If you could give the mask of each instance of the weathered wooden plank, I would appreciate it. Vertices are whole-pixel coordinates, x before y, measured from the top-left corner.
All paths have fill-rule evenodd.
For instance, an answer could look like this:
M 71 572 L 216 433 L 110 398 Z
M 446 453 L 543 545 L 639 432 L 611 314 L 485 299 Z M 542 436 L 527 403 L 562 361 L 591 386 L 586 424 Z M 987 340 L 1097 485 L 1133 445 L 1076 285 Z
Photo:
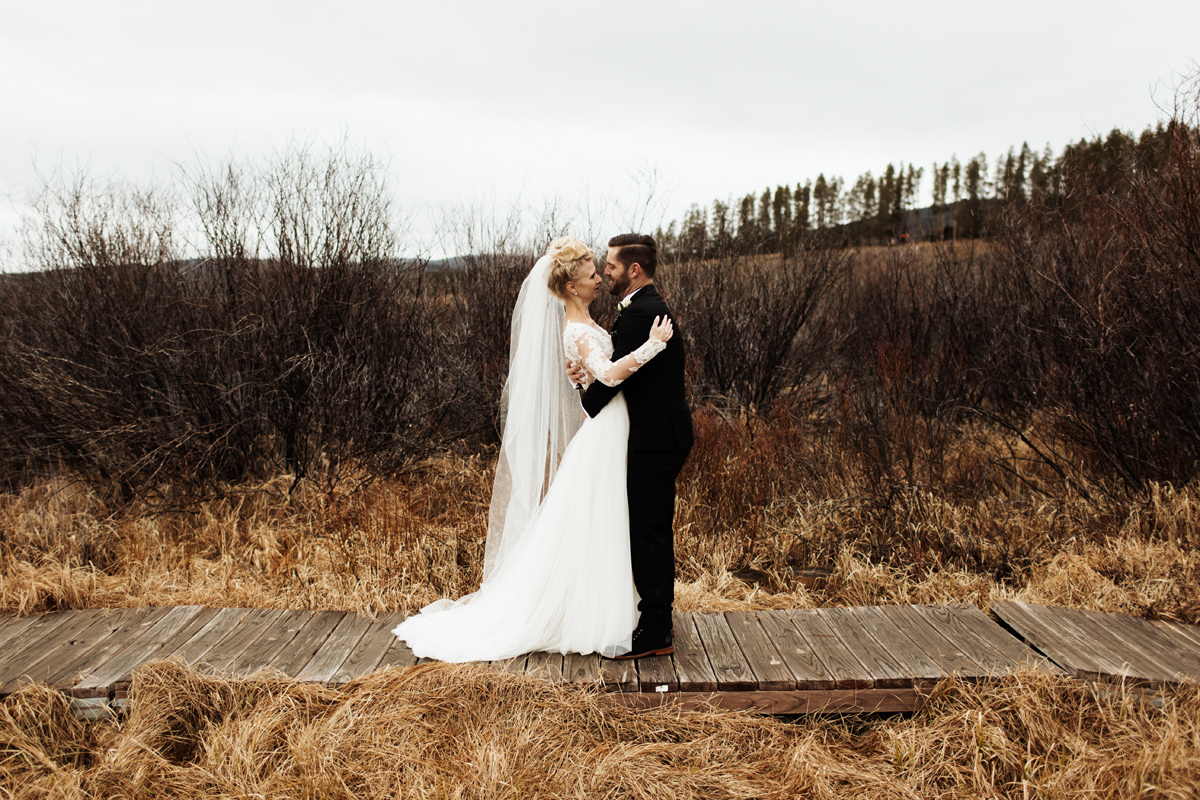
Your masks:
M 1158 687 L 1172 682 L 1172 676 L 1159 670 L 1155 664 L 1144 659 L 1124 641 L 1113 633 L 1111 624 L 1092 625 L 1090 620 L 1075 614 L 1069 609 L 1027 604 L 1019 604 L 1030 614 L 1042 620 L 1061 636 L 1070 636 L 1084 648 L 1096 654 L 1101 666 L 1103 680 L 1113 680 L 1134 685 L 1146 685 Z
M 302 682 L 329 685 L 358 643 L 374 623 L 369 617 L 355 613 L 346 613 L 324 643 L 296 678 Z
M 71 671 L 85 664 L 87 654 L 127 622 L 143 616 L 142 609 L 120 608 L 102 613 L 92 621 L 90 625 L 73 627 L 69 636 L 59 639 L 54 646 L 40 652 L 37 659 L 24 662 L 18 683 L 36 682 L 54 685 L 63 675 L 70 675 L 71 680 L 78 674 Z M 129 639 L 136 639 L 142 630 L 135 626 L 129 630 Z
M 81 638 L 70 653 L 65 653 L 58 659 L 54 669 L 47 671 L 42 680 L 47 684 L 61 687 L 72 685 L 87 672 L 101 666 L 136 642 L 170 611 L 169 607 L 125 609 L 106 618 L 104 626 L 95 626 L 86 633 L 86 641 Z
M 218 613 L 222 609 L 202 607 L 182 628 L 161 644 L 158 649 L 140 663 L 131 667 L 112 682 L 113 700 L 127 698 L 129 687 L 132 681 L 133 672 L 149 661 L 170 657 L 185 643 L 191 639 L 209 623 Z
M 561 682 L 563 678 L 563 653 L 535 652 L 529 655 L 526 664 L 526 674 L 538 677 L 555 682 Z
M 291 677 L 296 677 L 311 661 L 328 639 L 332 632 L 345 616 L 345 611 L 316 611 L 303 626 L 297 635 L 282 648 L 279 652 L 266 666 L 271 669 L 279 671 Z
M 289 610 L 282 611 L 260 630 L 257 636 L 238 652 L 217 652 L 234 649 L 234 641 L 216 648 L 205 661 L 212 672 L 220 674 L 246 676 L 254 674 L 262 670 L 291 643 L 316 612 L 305 610 Z
M 1187 637 L 1193 642 L 1200 646 L 1200 625 L 1183 623 L 1177 621 L 1172 623 L 1173 627 L 1183 636 Z
M 1116 627 L 1121 629 L 1123 638 L 1130 641 L 1169 670 L 1175 671 L 1188 680 L 1195 681 L 1200 679 L 1200 653 L 1188 646 L 1184 637 L 1165 633 L 1153 625 L 1147 620 L 1122 614 L 1107 615 L 1096 612 L 1079 612 L 1092 617 L 1116 617 Z
M 858 660 L 826 622 L 819 609 L 795 609 L 787 612 L 793 625 L 806 641 L 819 660 L 823 663 L 834 681 L 837 690 L 863 690 L 873 688 L 874 682 L 870 671 Z
M 716 675 L 705 652 L 703 643 L 698 634 L 691 614 L 675 612 L 672 616 L 674 631 L 674 663 L 680 691 L 697 692 L 715 692 L 718 688 Z
M 948 611 L 979 637 L 988 641 L 989 645 L 1011 661 L 1017 667 L 1033 667 L 1045 670 L 1058 675 L 1066 674 L 1061 668 L 1017 638 L 991 617 L 972 604 L 963 602 L 947 604 Z
M 213 674 L 221 674 L 275 622 L 285 611 L 275 609 L 251 609 L 245 611 L 222 639 L 213 646 L 194 666 L 197 670 Z
M 10 691 L 15 690 L 19 684 L 46 681 L 48 671 L 74 656 L 80 647 L 95 643 L 95 629 L 106 632 L 116 615 L 123 615 L 126 609 L 86 609 L 61 613 L 71 615 L 65 624 L 56 627 L 52 633 L 42 637 L 37 642 L 25 643 L 18 658 L 10 659 L 0 675 L 0 682 Z
M 861 622 L 852 611 L 846 608 L 825 608 L 817 610 L 818 614 L 854 656 L 870 673 L 874 688 L 909 688 L 913 686 L 912 677 L 862 626 Z
M 992 611 L 1018 632 L 1024 639 L 1047 655 L 1056 663 L 1078 678 L 1092 680 L 1128 680 L 1136 684 L 1140 683 L 1119 658 L 1108 653 L 1106 648 L 1097 647 L 1065 617 L 1057 619 L 1038 611 L 1039 607 L 1014 601 L 994 600 L 991 604 Z
M 528 654 L 523 654 L 510 658 L 497 660 L 489 662 L 493 668 L 503 672 L 507 672 L 515 674 L 523 674 L 525 669 L 528 658 Z
M 966 679 L 981 677 L 987 671 L 983 667 L 949 639 L 943 636 L 916 609 L 909 605 L 890 605 L 882 607 L 882 611 L 904 635 L 939 665 L 939 669 L 946 675 L 955 674 Z
M 1015 655 L 1012 647 L 1016 646 L 1029 653 L 1030 664 L 1045 661 L 989 620 L 984 620 L 999 632 L 994 634 L 991 629 L 980 626 L 973 615 L 941 605 L 914 605 L 914 609 L 929 622 L 932 627 L 980 665 L 983 674 L 979 677 L 1006 675 L 1016 669 L 1021 664 L 1021 658 Z
M 789 616 L 782 611 L 765 610 L 757 612 L 759 624 L 776 648 L 784 662 L 795 678 L 797 689 L 809 691 L 816 690 L 831 690 L 837 688 L 837 682 L 818 656 L 812 646 L 794 626 Z
M 910 677 L 915 688 L 931 688 L 945 678 L 947 674 L 936 661 L 918 647 L 877 607 L 856 607 L 847 609 L 880 646 L 884 648 Z
M 0 618 L 0 653 L 5 652 L 6 645 L 11 641 L 17 641 L 19 636 L 39 619 L 37 615 L 20 617 L 7 615 Z
M 1172 621 L 1155 620 L 1150 623 L 1165 635 L 1172 636 L 1176 641 L 1176 646 L 1189 652 L 1196 658 L 1200 659 L 1200 627 Z
M 415 655 L 405 642 L 393 636 L 390 646 L 375 668 L 382 669 L 389 667 L 407 667 L 415 665 L 417 659 Z
M 106 609 L 87 609 L 77 611 L 57 612 L 64 615 L 61 619 L 50 619 L 48 614 L 44 625 L 32 625 L 11 650 L 0 657 L 0 686 L 6 694 L 16 690 L 16 682 L 19 677 L 31 678 L 40 673 L 36 668 L 48 656 L 63 652 L 71 646 L 70 642 L 82 634 L 107 614 Z
M 564 656 L 563 673 L 563 680 L 568 683 L 579 684 L 597 683 L 600 679 L 600 657 L 595 653 L 584 655 L 576 653 L 569 653 Z
M 1173 657 L 1169 649 L 1169 641 L 1144 642 L 1135 627 L 1131 626 L 1127 615 L 1091 613 L 1076 609 L 1054 608 L 1055 616 L 1070 619 L 1081 633 L 1090 636 L 1093 642 L 1102 645 L 1130 671 L 1143 679 L 1145 683 L 1158 686 L 1177 684 L 1188 677 L 1190 666 Z
M 639 689 L 643 692 L 678 692 L 679 684 L 671 654 L 660 656 L 648 656 L 633 660 L 637 666 Z
M 70 696 L 80 699 L 107 697 L 114 695 L 117 681 L 155 656 L 165 644 L 184 630 L 205 610 L 201 605 L 171 607 L 156 623 L 134 642 L 117 654 L 103 663 L 94 665 L 68 692 Z
M 254 613 L 255 609 L 229 608 L 221 608 L 202 627 L 186 640 L 170 651 L 164 647 L 160 654 L 164 657 L 176 657 L 190 665 L 195 665 L 226 637 L 234 631 L 249 614 Z
M 608 692 L 637 692 L 639 688 L 639 679 L 634 660 L 621 660 L 601 658 L 599 662 L 599 678 Z
M 395 641 L 398 641 L 392 631 L 407 616 L 401 612 L 394 612 L 383 616 L 370 624 L 366 632 L 348 656 L 338 671 L 330 680 L 330 685 L 339 686 L 374 670 Z
M 923 697 L 916 689 L 866 689 L 862 690 L 828 690 L 771 692 L 681 693 L 615 693 L 608 695 L 613 703 L 638 708 L 666 706 L 683 710 L 699 710 L 713 708 L 729 710 L 751 710 L 764 714 L 813 714 L 886 713 L 909 712 L 920 708 Z
M 15 690 L 14 679 L 25 671 L 27 667 L 38 662 L 45 654 L 69 641 L 72 636 L 85 629 L 105 614 L 105 609 L 86 609 L 58 612 L 40 616 L 20 636 L 15 638 L 6 649 L 0 652 L 0 692 L 6 694 Z
M 732 633 L 758 683 L 758 691 L 785 691 L 797 688 L 797 681 L 773 643 L 761 627 L 753 611 L 742 611 L 738 612 L 726 612 L 724 615 Z
M 719 614 L 694 613 L 693 619 L 721 691 L 754 691 L 758 689 L 757 679 L 735 639 L 724 616 Z

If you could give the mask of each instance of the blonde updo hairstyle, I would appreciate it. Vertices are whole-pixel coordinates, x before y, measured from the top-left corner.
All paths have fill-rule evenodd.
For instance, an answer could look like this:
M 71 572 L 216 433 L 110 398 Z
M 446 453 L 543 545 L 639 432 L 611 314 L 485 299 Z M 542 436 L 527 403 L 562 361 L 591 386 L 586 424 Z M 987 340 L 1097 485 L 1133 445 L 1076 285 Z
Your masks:
M 567 296 L 566 284 L 577 279 L 580 269 L 585 262 L 594 259 L 595 255 L 593 250 L 580 240 L 565 236 L 554 239 L 548 247 L 546 254 L 552 261 L 548 278 L 548 288 L 555 296 L 565 300 Z

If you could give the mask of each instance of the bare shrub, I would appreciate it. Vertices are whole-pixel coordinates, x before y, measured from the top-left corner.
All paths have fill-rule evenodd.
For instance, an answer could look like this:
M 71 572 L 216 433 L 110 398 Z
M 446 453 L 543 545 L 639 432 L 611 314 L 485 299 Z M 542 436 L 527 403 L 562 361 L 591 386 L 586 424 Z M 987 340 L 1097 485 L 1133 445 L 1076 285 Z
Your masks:
M 444 374 L 446 363 L 438 358 L 445 309 L 427 282 L 424 260 L 401 259 L 393 213 L 377 162 L 334 154 L 321 161 L 304 150 L 280 157 L 262 176 L 233 165 L 190 177 L 196 224 L 203 237 L 198 257 L 184 260 L 178 250 L 170 202 L 118 186 L 95 188 L 79 180 L 45 194 L 29 245 L 43 272 L 5 277 L 4 330 L 0 392 L 8 476 L 61 466 L 132 493 L 211 490 L 221 482 L 263 478 L 285 470 L 298 480 L 308 477 L 337 480 L 345 463 L 391 469 L 458 435 L 452 413 L 464 381 Z
M 1006 275 L 1017 298 L 1015 326 L 1035 333 L 1026 339 L 1027 357 L 995 380 L 1023 386 L 1028 406 L 1048 411 L 1044 440 L 1067 456 L 1052 459 L 1064 473 L 1079 463 L 1095 481 L 1141 492 L 1153 482 L 1188 482 L 1200 464 L 1200 332 L 1193 322 L 1200 313 L 1200 153 L 1196 121 L 1175 120 L 1161 139 L 1148 141 L 1125 160 L 1119 189 L 1099 195 L 1088 181 L 1077 181 L 1079 196 L 1068 196 L 1066 210 L 1031 206 L 1011 215 L 996 242 L 997 269 Z M 1023 425 L 1021 417 L 1008 417 L 1013 426 Z
M 922 414 L 933 415 L 958 405 L 979 403 L 985 390 L 982 365 L 990 357 L 998 330 L 1005 327 L 1005 309 L 995 306 L 989 283 L 992 262 L 986 247 L 973 240 L 966 242 L 936 242 L 928 244 L 865 249 L 858 256 L 849 289 L 843 324 L 847 330 L 838 355 L 838 370 L 876 386 L 901 363 L 905 374 L 905 401 Z
M 838 334 L 837 294 L 847 276 L 851 257 L 849 251 L 824 247 L 821 241 L 808 237 L 786 256 L 761 256 L 745 253 L 733 238 L 721 246 L 696 258 L 685 256 L 664 265 L 669 299 L 679 317 L 698 383 L 692 393 L 722 398 L 725 403 L 766 407 L 781 394 L 811 383 L 826 366 L 829 354 Z
M 456 269 L 445 277 L 445 287 L 453 301 L 452 336 L 446 341 L 445 356 L 461 364 L 457 371 L 467 379 L 455 413 L 463 419 L 462 427 L 474 443 L 494 443 L 499 441 L 500 423 L 499 415 L 501 391 L 507 376 L 512 315 L 518 293 L 536 258 L 528 248 L 514 249 L 496 248 L 462 257 Z

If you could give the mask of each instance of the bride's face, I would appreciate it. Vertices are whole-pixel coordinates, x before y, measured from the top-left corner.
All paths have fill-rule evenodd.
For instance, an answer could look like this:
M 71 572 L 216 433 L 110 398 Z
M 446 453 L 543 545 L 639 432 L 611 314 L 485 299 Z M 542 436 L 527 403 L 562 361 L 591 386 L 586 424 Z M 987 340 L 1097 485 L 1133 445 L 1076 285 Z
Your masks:
M 595 266 L 594 260 L 589 259 L 579 267 L 578 277 L 574 282 L 579 299 L 589 305 L 599 294 L 602 283 L 602 279 Z

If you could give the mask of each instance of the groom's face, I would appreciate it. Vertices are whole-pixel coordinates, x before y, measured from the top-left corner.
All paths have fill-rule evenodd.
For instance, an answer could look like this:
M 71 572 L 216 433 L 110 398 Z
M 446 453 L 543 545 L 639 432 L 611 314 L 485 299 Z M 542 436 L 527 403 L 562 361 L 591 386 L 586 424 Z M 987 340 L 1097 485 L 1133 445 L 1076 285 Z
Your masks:
M 606 259 L 605 277 L 609 282 L 609 290 L 612 295 L 622 298 L 630 286 L 631 281 L 628 269 L 619 259 L 619 248 L 609 247 Z

